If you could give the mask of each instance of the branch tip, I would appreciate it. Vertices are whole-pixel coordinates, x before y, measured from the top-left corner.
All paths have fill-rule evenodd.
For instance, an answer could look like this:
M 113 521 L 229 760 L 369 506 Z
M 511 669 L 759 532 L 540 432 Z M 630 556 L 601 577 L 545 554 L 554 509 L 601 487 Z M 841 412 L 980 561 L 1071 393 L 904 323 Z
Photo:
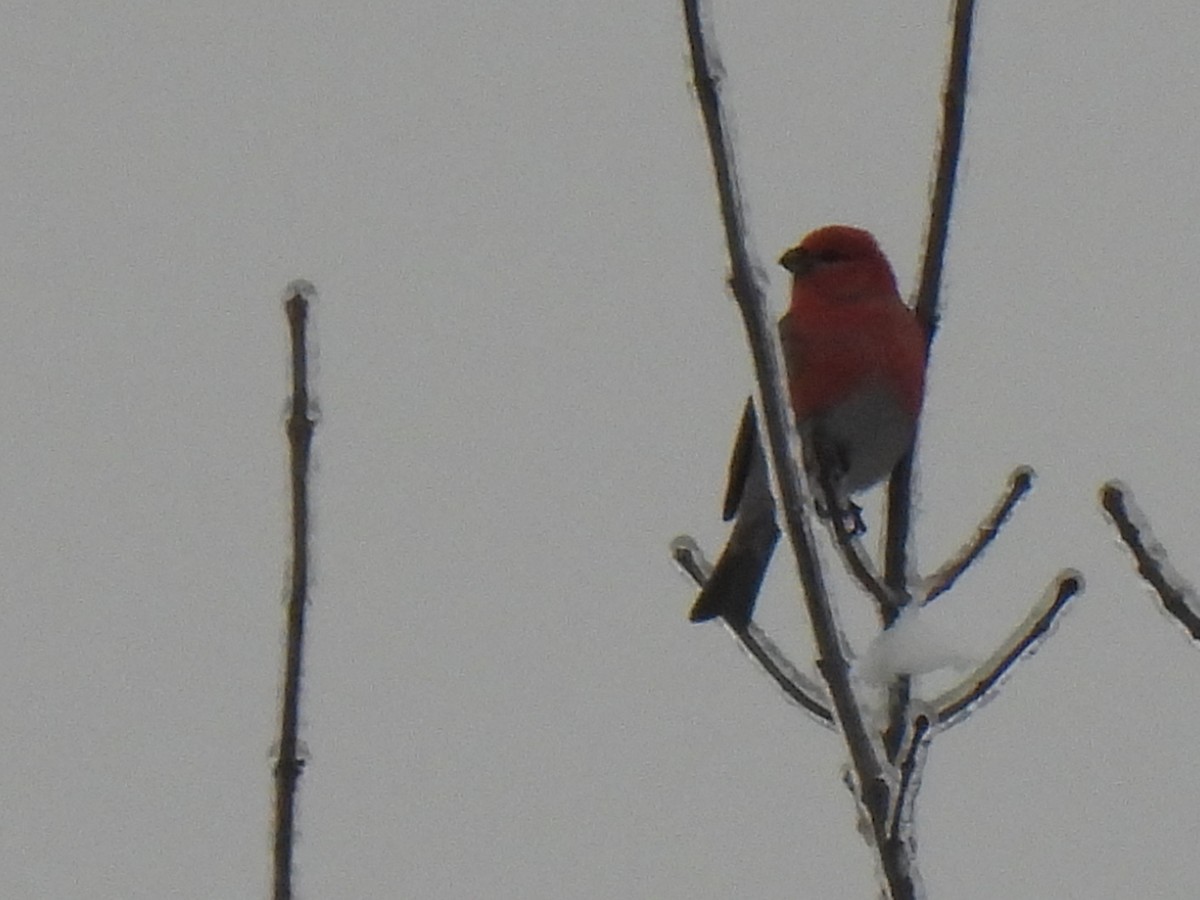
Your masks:
M 959 684 L 933 701 L 938 727 L 947 727 L 990 698 L 999 684 L 1020 659 L 1035 652 L 1054 629 L 1061 614 L 1070 600 L 1084 589 L 1084 580 L 1080 571 L 1066 568 L 1056 576 L 1053 589 L 1047 591 L 1022 623 L 1012 631 L 1002 646 Z
M 735 624 L 723 618 L 731 634 L 746 653 L 752 657 L 783 692 L 786 697 L 810 714 L 821 724 L 827 727 L 833 727 L 833 717 L 820 686 L 798 670 L 766 634 L 752 622 Z M 695 541 L 689 535 L 679 535 L 669 543 L 670 551 L 674 563 L 701 588 L 706 584 L 713 568 Z
M 1100 497 L 1102 506 L 1116 526 L 1120 538 L 1134 558 L 1138 574 L 1158 595 L 1164 611 L 1186 630 L 1193 641 L 1200 641 L 1200 599 L 1191 585 L 1172 567 L 1167 552 L 1155 538 L 1148 521 L 1138 508 L 1129 489 L 1118 480 L 1111 480 L 1101 487 Z
M 1034 472 L 1030 466 L 1020 466 L 1010 474 L 1007 491 L 993 507 L 977 527 L 973 538 L 961 547 L 958 554 L 947 562 L 926 580 L 928 585 L 923 605 L 930 603 L 950 590 L 956 582 L 998 536 L 1001 529 L 1008 520 L 1017 505 L 1032 488 Z

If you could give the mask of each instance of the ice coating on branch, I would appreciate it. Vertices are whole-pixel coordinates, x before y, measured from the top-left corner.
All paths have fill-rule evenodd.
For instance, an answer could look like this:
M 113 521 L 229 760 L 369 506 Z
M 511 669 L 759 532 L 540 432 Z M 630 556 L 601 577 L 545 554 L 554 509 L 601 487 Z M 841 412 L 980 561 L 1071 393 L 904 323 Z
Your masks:
M 690 535 L 682 534 L 671 540 L 669 547 L 671 556 L 677 567 L 694 582 L 701 585 L 711 576 L 712 566 L 697 543 Z
M 312 282 L 304 279 L 297 279 L 290 282 L 284 290 L 283 298 L 284 302 L 289 300 L 296 296 L 300 296 L 304 300 L 310 304 L 315 302 L 318 298 L 318 292 Z
M 936 620 L 936 611 L 910 604 L 892 626 L 879 634 L 855 665 L 855 674 L 866 683 L 880 685 L 889 683 L 898 675 L 923 675 L 945 668 L 968 669 L 974 662 L 958 649 Z

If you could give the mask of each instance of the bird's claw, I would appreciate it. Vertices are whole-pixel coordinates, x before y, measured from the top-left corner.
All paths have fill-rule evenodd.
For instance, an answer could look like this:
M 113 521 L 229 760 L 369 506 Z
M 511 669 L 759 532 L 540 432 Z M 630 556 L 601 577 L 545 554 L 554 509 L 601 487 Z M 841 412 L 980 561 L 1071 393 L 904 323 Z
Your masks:
M 862 513 L 862 508 L 852 501 L 846 500 L 846 507 L 835 507 L 832 511 L 829 505 L 818 499 L 815 503 L 817 515 L 822 519 L 836 518 L 838 527 L 844 530 L 844 534 L 849 537 L 860 537 L 867 532 L 867 528 Z

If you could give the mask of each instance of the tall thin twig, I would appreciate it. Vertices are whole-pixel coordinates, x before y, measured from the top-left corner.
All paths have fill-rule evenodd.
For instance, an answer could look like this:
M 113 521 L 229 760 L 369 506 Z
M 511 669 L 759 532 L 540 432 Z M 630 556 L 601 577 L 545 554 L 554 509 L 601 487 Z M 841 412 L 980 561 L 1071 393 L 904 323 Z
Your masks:
M 937 328 L 941 281 L 963 136 L 975 0 L 955 0 L 951 53 L 943 95 L 941 145 L 931 200 L 925 252 L 917 295 L 915 312 L 925 331 L 927 347 L 931 346 Z M 889 483 L 887 510 L 887 535 L 884 570 L 886 583 L 895 590 L 903 589 L 907 576 L 907 547 L 910 529 L 913 456 L 911 451 L 897 466 Z
M 1119 535 L 1134 557 L 1138 573 L 1157 593 L 1165 611 L 1187 630 L 1193 641 L 1200 641 L 1200 600 L 1195 591 L 1172 567 L 1164 549 L 1155 539 L 1146 520 L 1137 509 L 1127 488 L 1114 480 L 1104 484 L 1101 493 L 1102 506 L 1117 527 Z
M 289 900 L 292 896 L 292 867 L 295 827 L 295 801 L 297 785 L 305 762 L 298 752 L 298 732 L 305 616 L 308 598 L 309 538 L 309 517 L 308 478 L 314 421 L 309 414 L 308 364 L 306 330 L 309 300 L 315 293 L 307 283 L 297 282 L 289 285 L 285 304 L 291 343 L 292 397 L 287 429 L 290 452 L 292 563 L 290 591 L 287 613 L 286 658 L 278 753 L 274 768 L 276 792 L 273 867 L 273 900 Z
M 915 313 L 925 332 L 927 356 L 936 331 L 942 274 L 963 135 L 975 0 L 955 0 L 951 52 L 943 94 L 941 144 L 932 195 L 921 278 L 917 293 Z M 895 592 L 908 596 L 908 544 L 911 530 L 912 484 L 916 442 L 897 465 L 888 485 L 884 555 L 884 583 Z M 911 684 L 908 676 L 899 676 L 891 690 L 889 725 L 883 736 L 889 759 L 896 760 L 908 718 Z M 891 625 L 900 613 L 902 606 L 881 607 L 885 627 Z
M 920 713 L 915 716 L 907 729 L 901 751 L 897 753 L 897 762 L 900 773 L 900 786 L 889 830 L 892 840 L 901 841 L 910 840 L 916 789 L 921 777 L 931 732 L 931 722 L 928 714 Z
M 682 0 L 693 69 L 693 80 L 707 133 L 730 260 L 730 286 L 745 325 L 754 360 L 770 450 L 771 467 L 779 490 L 784 518 L 797 561 L 805 602 L 818 651 L 817 666 L 828 687 L 835 714 L 850 753 L 861 800 L 869 814 L 877 846 L 882 848 L 887 836 L 887 819 L 892 791 L 875 743 L 869 733 L 850 684 L 850 668 L 825 587 L 805 512 L 805 499 L 795 461 L 798 439 L 784 386 L 778 341 L 746 250 L 742 207 L 728 139 L 697 0 Z M 916 890 L 911 854 L 901 853 L 880 857 L 892 898 L 914 897 Z
M 925 579 L 927 588 L 921 603 L 928 604 L 949 591 L 961 576 L 996 538 L 1016 506 L 1032 487 L 1034 472 L 1029 466 L 1019 466 L 1010 476 L 1008 489 L 978 527 L 973 537 L 962 547 L 957 555 Z

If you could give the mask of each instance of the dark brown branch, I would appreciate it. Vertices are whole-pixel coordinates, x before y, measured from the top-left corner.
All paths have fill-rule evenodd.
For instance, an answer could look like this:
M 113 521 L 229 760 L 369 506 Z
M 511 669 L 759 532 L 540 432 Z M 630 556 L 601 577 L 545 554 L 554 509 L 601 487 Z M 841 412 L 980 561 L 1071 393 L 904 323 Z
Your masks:
M 761 628 L 751 621 L 744 630 L 730 628 L 743 647 L 781 688 L 787 697 L 796 703 L 826 727 L 835 728 L 834 718 L 825 701 L 824 694 L 819 685 L 799 671 Z
M 890 589 L 874 570 L 870 560 L 857 537 L 847 532 L 841 523 L 834 521 L 831 525 L 840 554 L 852 576 L 867 593 L 871 595 L 881 609 L 893 610 L 903 605 L 900 595 Z
M 893 840 L 908 840 L 910 836 L 912 818 L 912 805 L 918 787 L 928 745 L 931 728 L 930 718 L 924 714 L 917 714 L 905 734 L 906 743 L 899 757 L 900 785 L 889 832 Z
M 778 685 L 785 695 L 826 726 L 833 726 L 833 716 L 823 699 L 820 687 L 799 671 L 765 633 L 751 621 L 744 628 L 726 621 L 728 630 L 744 649 Z M 676 564 L 701 588 L 706 584 L 712 568 L 692 539 L 682 535 L 671 542 L 671 555 Z
M 912 477 L 915 445 L 899 462 L 890 477 L 887 490 L 885 519 L 887 528 L 884 549 L 884 583 L 894 589 L 901 590 L 907 588 L 908 576 L 908 564 L 907 547 L 911 529 Z M 881 607 L 885 626 L 892 624 L 899 613 L 899 609 Z
M 963 136 L 975 0 L 956 0 L 954 11 L 954 26 L 949 64 L 943 98 L 942 140 L 932 197 L 926 247 L 917 299 L 916 311 L 931 344 L 937 326 L 941 279 Z
M 903 602 L 900 597 L 886 586 L 876 572 L 855 534 L 846 524 L 846 510 L 838 508 L 838 494 L 832 480 L 832 467 L 816 453 L 815 465 L 810 467 L 816 471 L 825 508 L 827 524 L 846 568 L 867 594 L 873 598 L 881 611 L 881 617 L 890 620 L 891 610 L 901 607 Z M 855 507 L 855 518 L 859 518 Z
M 851 687 L 848 663 L 823 580 L 805 513 L 806 502 L 795 462 L 794 444 L 798 441 L 784 384 L 778 341 L 746 250 L 741 201 L 728 138 L 697 0 L 684 0 L 683 5 L 695 87 L 710 147 L 730 263 L 730 286 L 746 327 L 761 396 L 772 471 L 778 487 L 783 516 L 794 551 L 818 653 L 817 666 L 829 688 L 831 698 L 879 844 L 884 836 L 890 789 L 881 761 Z M 913 894 L 910 876 L 911 859 L 883 861 L 893 897 L 907 897 Z
M 960 549 L 959 553 L 926 580 L 928 587 L 922 603 L 927 605 L 951 589 L 958 579 L 994 540 L 1018 503 L 1031 489 L 1035 472 L 1030 467 L 1022 466 L 1012 472 L 1007 491 L 979 525 L 973 538 Z
M 711 572 L 712 567 L 695 541 L 690 535 L 679 535 L 671 541 L 670 550 L 672 559 L 681 570 L 693 580 L 698 587 L 702 587 L 706 584 Z
M 1082 590 L 1083 579 L 1081 574 L 1073 570 L 1067 570 L 1059 575 L 1054 591 L 1047 593 L 1026 619 L 992 657 L 976 669 L 976 673 L 931 703 L 936 712 L 936 720 L 939 727 L 944 727 L 971 710 L 992 692 L 1021 657 L 1035 652 L 1043 640 L 1048 636 L 1058 617 L 1070 600 Z
M 1101 504 L 1116 526 L 1121 539 L 1133 555 L 1138 573 L 1157 593 L 1165 611 L 1185 628 L 1193 640 L 1200 641 L 1200 599 L 1193 588 L 1174 570 L 1164 549 L 1155 539 L 1148 523 L 1134 502 L 1128 488 L 1116 481 L 1109 481 L 1101 489 Z
M 941 143 L 931 201 L 921 279 L 917 291 L 915 313 L 925 332 L 927 358 L 936 330 L 942 273 L 963 136 L 974 8 L 974 0 L 955 0 L 950 57 L 943 94 Z M 914 445 L 896 465 L 888 485 L 886 508 L 886 532 L 884 548 L 884 582 L 891 590 L 908 599 L 908 545 L 911 529 L 912 501 L 912 482 L 916 445 L 914 440 Z M 895 760 L 907 718 L 911 686 L 909 677 L 901 677 L 895 682 L 889 701 L 889 723 L 884 736 L 889 758 Z M 885 628 L 893 623 L 901 607 L 880 607 Z
M 963 136 L 974 8 L 975 0 L 956 0 L 950 58 L 943 95 L 941 144 L 931 200 L 925 252 L 917 295 L 915 312 L 925 331 L 927 350 L 931 346 L 937 327 L 941 280 Z M 885 582 L 894 589 L 902 589 L 907 578 L 907 547 L 911 525 L 913 450 L 897 464 L 889 484 L 887 507 L 887 535 L 884 564 Z
M 308 478 L 314 422 L 310 415 L 306 329 L 309 299 L 314 293 L 310 284 L 298 282 L 289 285 L 285 306 L 291 341 L 292 399 L 287 428 L 290 451 L 290 471 L 292 522 L 292 564 L 290 594 L 287 611 L 286 659 L 278 754 L 274 768 L 276 795 L 273 864 L 273 900 L 289 900 L 292 896 L 292 865 L 295 829 L 295 795 L 305 759 L 298 753 L 298 731 L 305 615 L 308 600 L 309 530 Z
M 792 449 L 797 439 L 784 384 L 778 342 L 746 249 L 742 205 L 725 124 L 697 0 L 684 0 L 683 5 L 693 68 L 693 79 L 709 142 L 730 263 L 730 286 L 746 326 L 762 398 L 772 467 L 781 494 L 784 516 L 795 553 L 820 659 L 817 663 L 830 688 L 830 693 L 860 779 L 866 789 L 885 780 L 850 686 L 849 666 L 833 616 L 805 514 L 805 499 Z

